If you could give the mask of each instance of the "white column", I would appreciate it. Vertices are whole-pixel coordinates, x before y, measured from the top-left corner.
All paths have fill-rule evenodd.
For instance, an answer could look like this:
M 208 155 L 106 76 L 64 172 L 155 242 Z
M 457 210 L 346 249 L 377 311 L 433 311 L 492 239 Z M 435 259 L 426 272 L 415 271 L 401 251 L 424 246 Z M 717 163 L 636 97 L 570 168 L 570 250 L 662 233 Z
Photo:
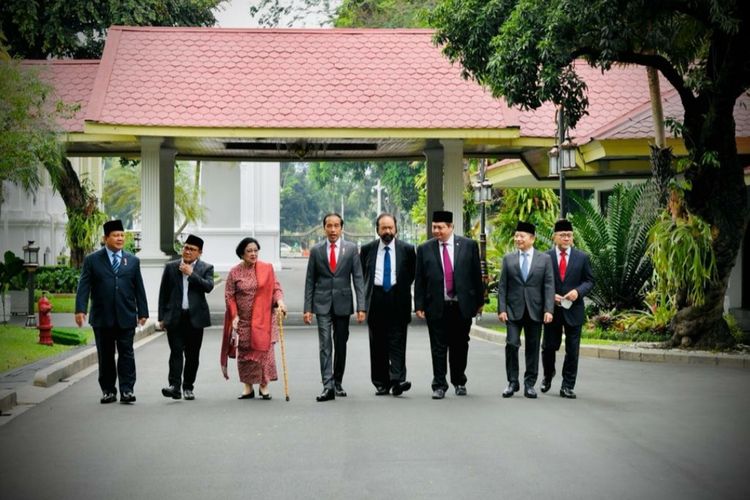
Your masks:
M 159 204 L 160 234 L 160 250 L 167 255 L 174 255 L 174 231 L 175 197 L 174 193 L 175 189 L 175 162 L 176 150 L 172 148 L 161 147 L 159 154 L 160 158 L 159 165 Z
M 429 141 L 428 145 L 423 152 L 426 158 L 426 180 L 427 198 L 426 231 L 429 239 L 431 236 L 432 215 L 434 211 L 443 209 L 443 157 L 444 155 L 443 146 L 435 141 Z
M 454 139 L 444 140 L 439 141 L 443 147 L 443 203 L 444 209 L 453 213 L 454 221 L 454 234 L 463 235 L 463 194 L 464 188 L 463 163 L 463 141 Z
M 138 255 L 141 261 L 141 269 L 145 287 L 150 314 L 153 320 L 157 319 L 155 314 L 158 309 L 158 295 L 161 276 L 164 264 L 169 259 L 161 250 L 161 182 L 160 167 L 162 138 L 152 137 L 141 137 L 141 250 Z M 166 189 L 174 189 L 174 183 Z
M 160 212 L 161 205 L 160 200 L 161 191 L 160 186 L 160 150 L 163 139 L 154 137 L 141 137 L 141 247 L 140 258 L 163 258 L 165 254 L 161 251 Z

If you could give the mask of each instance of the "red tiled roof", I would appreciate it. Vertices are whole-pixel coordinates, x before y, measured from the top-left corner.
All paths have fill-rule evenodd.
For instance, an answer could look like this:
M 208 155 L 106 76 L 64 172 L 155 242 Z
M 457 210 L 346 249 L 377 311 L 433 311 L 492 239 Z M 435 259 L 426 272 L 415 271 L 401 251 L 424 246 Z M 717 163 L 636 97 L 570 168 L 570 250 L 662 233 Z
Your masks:
M 48 101 L 52 104 L 61 101 L 67 105 L 79 105 L 80 107 L 73 116 L 62 117 L 58 119 L 58 124 L 64 132 L 83 132 L 86 109 L 91 95 L 99 64 L 99 60 L 24 60 L 22 65 L 38 70 L 40 77 L 54 86 L 54 93 Z
M 507 107 L 475 83 L 461 78 L 459 67 L 450 63 L 431 42 L 431 30 L 254 29 L 111 27 L 109 32 L 95 91 L 86 119 L 101 123 L 126 125 L 273 128 L 442 128 L 496 129 L 508 126 Z
M 654 129 L 650 102 L 647 102 L 636 108 L 630 113 L 619 119 L 607 124 L 602 128 L 591 133 L 592 138 L 601 140 L 606 139 L 637 139 L 650 137 L 654 135 Z M 750 137 L 750 113 L 747 108 L 750 104 L 750 96 L 743 94 L 736 102 L 734 107 L 735 137 Z M 679 122 L 683 121 L 684 110 L 677 91 L 673 89 L 667 93 L 662 92 L 663 112 L 665 119 L 673 118 Z M 668 137 L 673 137 L 668 128 L 666 132 Z

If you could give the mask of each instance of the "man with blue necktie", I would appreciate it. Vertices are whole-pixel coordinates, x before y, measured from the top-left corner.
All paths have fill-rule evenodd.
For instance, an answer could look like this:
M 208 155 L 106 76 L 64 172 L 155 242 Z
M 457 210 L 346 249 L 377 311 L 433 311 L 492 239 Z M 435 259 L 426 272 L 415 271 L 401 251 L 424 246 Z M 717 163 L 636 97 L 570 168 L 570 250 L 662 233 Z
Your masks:
M 99 383 L 103 394 L 100 403 L 105 404 L 116 402 L 117 391 L 114 385 L 119 377 L 120 403 L 132 403 L 137 401 L 133 391 L 136 378 L 136 371 L 133 344 L 136 325 L 144 325 L 149 315 L 147 301 L 138 258 L 134 255 L 124 251 L 125 235 L 121 220 L 113 220 L 104 223 L 105 247 L 88 255 L 84 260 L 76 294 L 75 321 L 79 327 L 85 323 L 90 298 L 91 302 L 89 322 L 93 328 L 96 341 L 99 369 Z M 115 365 L 115 350 L 119 356 Z
M 395 397 L 411 389 L 411 382 L 406 380 L 405 354 L 406 350 L 407 328 L 411 320 L 412 295 L 411 288 L 415 273 L 415 247 L 396 238 L 397 224 L 394 216 L 384 212 L 376 218 L 376 230 L 379 238 L 363 246 L 360 251 L 360 260 L 362 265 L 365 288 L 365 302 L 369 334 L 371 373 L 371 380 L 376 389 L 376 395 L 387 395 L 390 391 Z
M 514 242 L 517 250 L 504 256 L 498 287 L 498 319 L 507 326 L 505 354 L 508 385 L 501 395 L 506 399 L 520 390 L 518 350 L 521 344 L 520 337 L 522 329 L 525 337 L 525 355 L 524 396 L 532 399 L 538 397 L 534 387 L 538 376 L 539 348 L 542 323 L 549 323 L 553 320 L 555 287 L 551 257 L 547 253 L 534 251 L 535 227 L 532 223 L 520 221 L 517 225 L 514 235 Z

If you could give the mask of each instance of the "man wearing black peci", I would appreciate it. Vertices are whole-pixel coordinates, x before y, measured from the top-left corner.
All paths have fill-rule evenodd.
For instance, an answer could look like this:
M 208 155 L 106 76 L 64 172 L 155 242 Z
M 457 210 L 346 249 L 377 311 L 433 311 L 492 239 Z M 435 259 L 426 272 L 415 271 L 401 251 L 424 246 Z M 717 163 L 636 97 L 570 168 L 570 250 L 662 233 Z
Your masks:
M 136 379 L 136 370 L 133 344 L 136 325 L 144 325 L 149 315 L 147 301 L 138 258 L 134 255 L 124 251 L 125 235 L 121 220 L 113 220 L 104 223 L 105 246 L 85 257 L 76 294 L 75 320 L 79 328 L 85 322 L 90 298 L 91 302 L 89 322 L 94 329 L 99 367 L 99 383 L 103 394 L 100 403 L 105 404 L 117 401 L 115 383 L 119 378 L 120 401 L 127 404 L 135 402 L 134 387 Z M 115 350 L 119 356 L 115 365 Z
M 544 375 L 540 390 L 545 393 L 550 389 L 552 380 L 555 374 L 555 355 L 561 344 L 562 333 L 565 332 L 565 356 L 562 372 L 562 381 L 560 396 L 564 398 L 575 399 L 574 389 L 577 376 L 581 329 L 585 319 L 585 314 L 583 298 L 590 292 L 594 285 L 594 279 L 589 257 L 586 253 L 573 248 L 573 228 L 569 220 L 557 220 L 554 229 L 554 247 L 548 253 L 552 260 L 555 285 L 555 308 L 553 321 L 545 325 L 542 347 L 542 360 Z
M 213 274 L 214 267 L 200 259 L 204 243 L 202 239 L 190 233 L 182 246 L 182 258 L 166 263 L 160 286 L 158 315 L 160 327 L 166 329 L 170 348 L 168 386 L 162 389 L 162 396 L 179 399 L 183 396 L 187 401 L 195 398 L 193 390 L 199 363 L 200 351 L 202 344 L 204 328 L 210 326 L 210 312 L 205 295 L 213 290 L 214 284 Z
M 478 245 L 476 241 L 453 234 L 453 213 L 446 211 L 434 211 L 432 222 L 432 238 L 418 247 L 415 283 L 415 313 L 421 320 L 426 318 L 429 333 L 433 368 L 432 399 L 443 399 L 448 386 L 446 374 L 450 360 L 450 378 L 457 396 L 466 396 L 466 371 L 470 331 L 472 318 L 481 311 L 484 304 L 484 291 Z
M 524 396 L 532 399 L 538 397 L 534 387 L 538 376 L 539 348 L 542 324 L 552 322 L 554 306 L 554 282 L 551 258 L 548 254 L 536 251 L 533 246 L 535 239 L 535 226 L 531 223 L 520 221 L 517 225 L 514 235 L 516 250 L 504 256 L 498 287 L 498 319 L 506 324 L 507 330 L 505 353 L 508 385 L 501 395 L 505 398 L 510 397 L 520 389 L 518 352 L 521 344 L 521 330 L 524 332 L 525 355 Z

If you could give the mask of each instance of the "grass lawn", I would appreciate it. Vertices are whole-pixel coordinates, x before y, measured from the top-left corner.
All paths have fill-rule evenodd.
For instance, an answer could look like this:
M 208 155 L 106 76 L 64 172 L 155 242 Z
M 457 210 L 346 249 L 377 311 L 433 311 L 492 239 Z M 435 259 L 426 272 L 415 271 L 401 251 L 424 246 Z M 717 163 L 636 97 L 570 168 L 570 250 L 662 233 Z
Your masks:
M 75 293 L 63 293 L 49 294 L 48 292 L 47 297 L 50 301 L 53 313 L 75 313 Z M 37 292 L 35 295 L 35 311 L 38 312 L 38 301 L 41 296 L 41 292 Z
M 52 357 L 69 350 L 75 346 L 60 345 L 48 346 L 38 344 L 38 330 L 30 329 L 20 326 L 0 325 L 0 373 L 5 372 L 47 357 Z M 83 329 L 87 332 L 90 342 L 93 337 L 93 330 L 88 327 Z
M 610 340 L 591 338 L 581 337 L 581 345 L 630 345 L 634 342 L 625 340 Z M 492 326 L 489 328 L 505 334 L 507 329 L 503 326 Z M 523 331 L 521 335 L 523 337 Z M 585 336 L 585 331 L 583 333 Z

